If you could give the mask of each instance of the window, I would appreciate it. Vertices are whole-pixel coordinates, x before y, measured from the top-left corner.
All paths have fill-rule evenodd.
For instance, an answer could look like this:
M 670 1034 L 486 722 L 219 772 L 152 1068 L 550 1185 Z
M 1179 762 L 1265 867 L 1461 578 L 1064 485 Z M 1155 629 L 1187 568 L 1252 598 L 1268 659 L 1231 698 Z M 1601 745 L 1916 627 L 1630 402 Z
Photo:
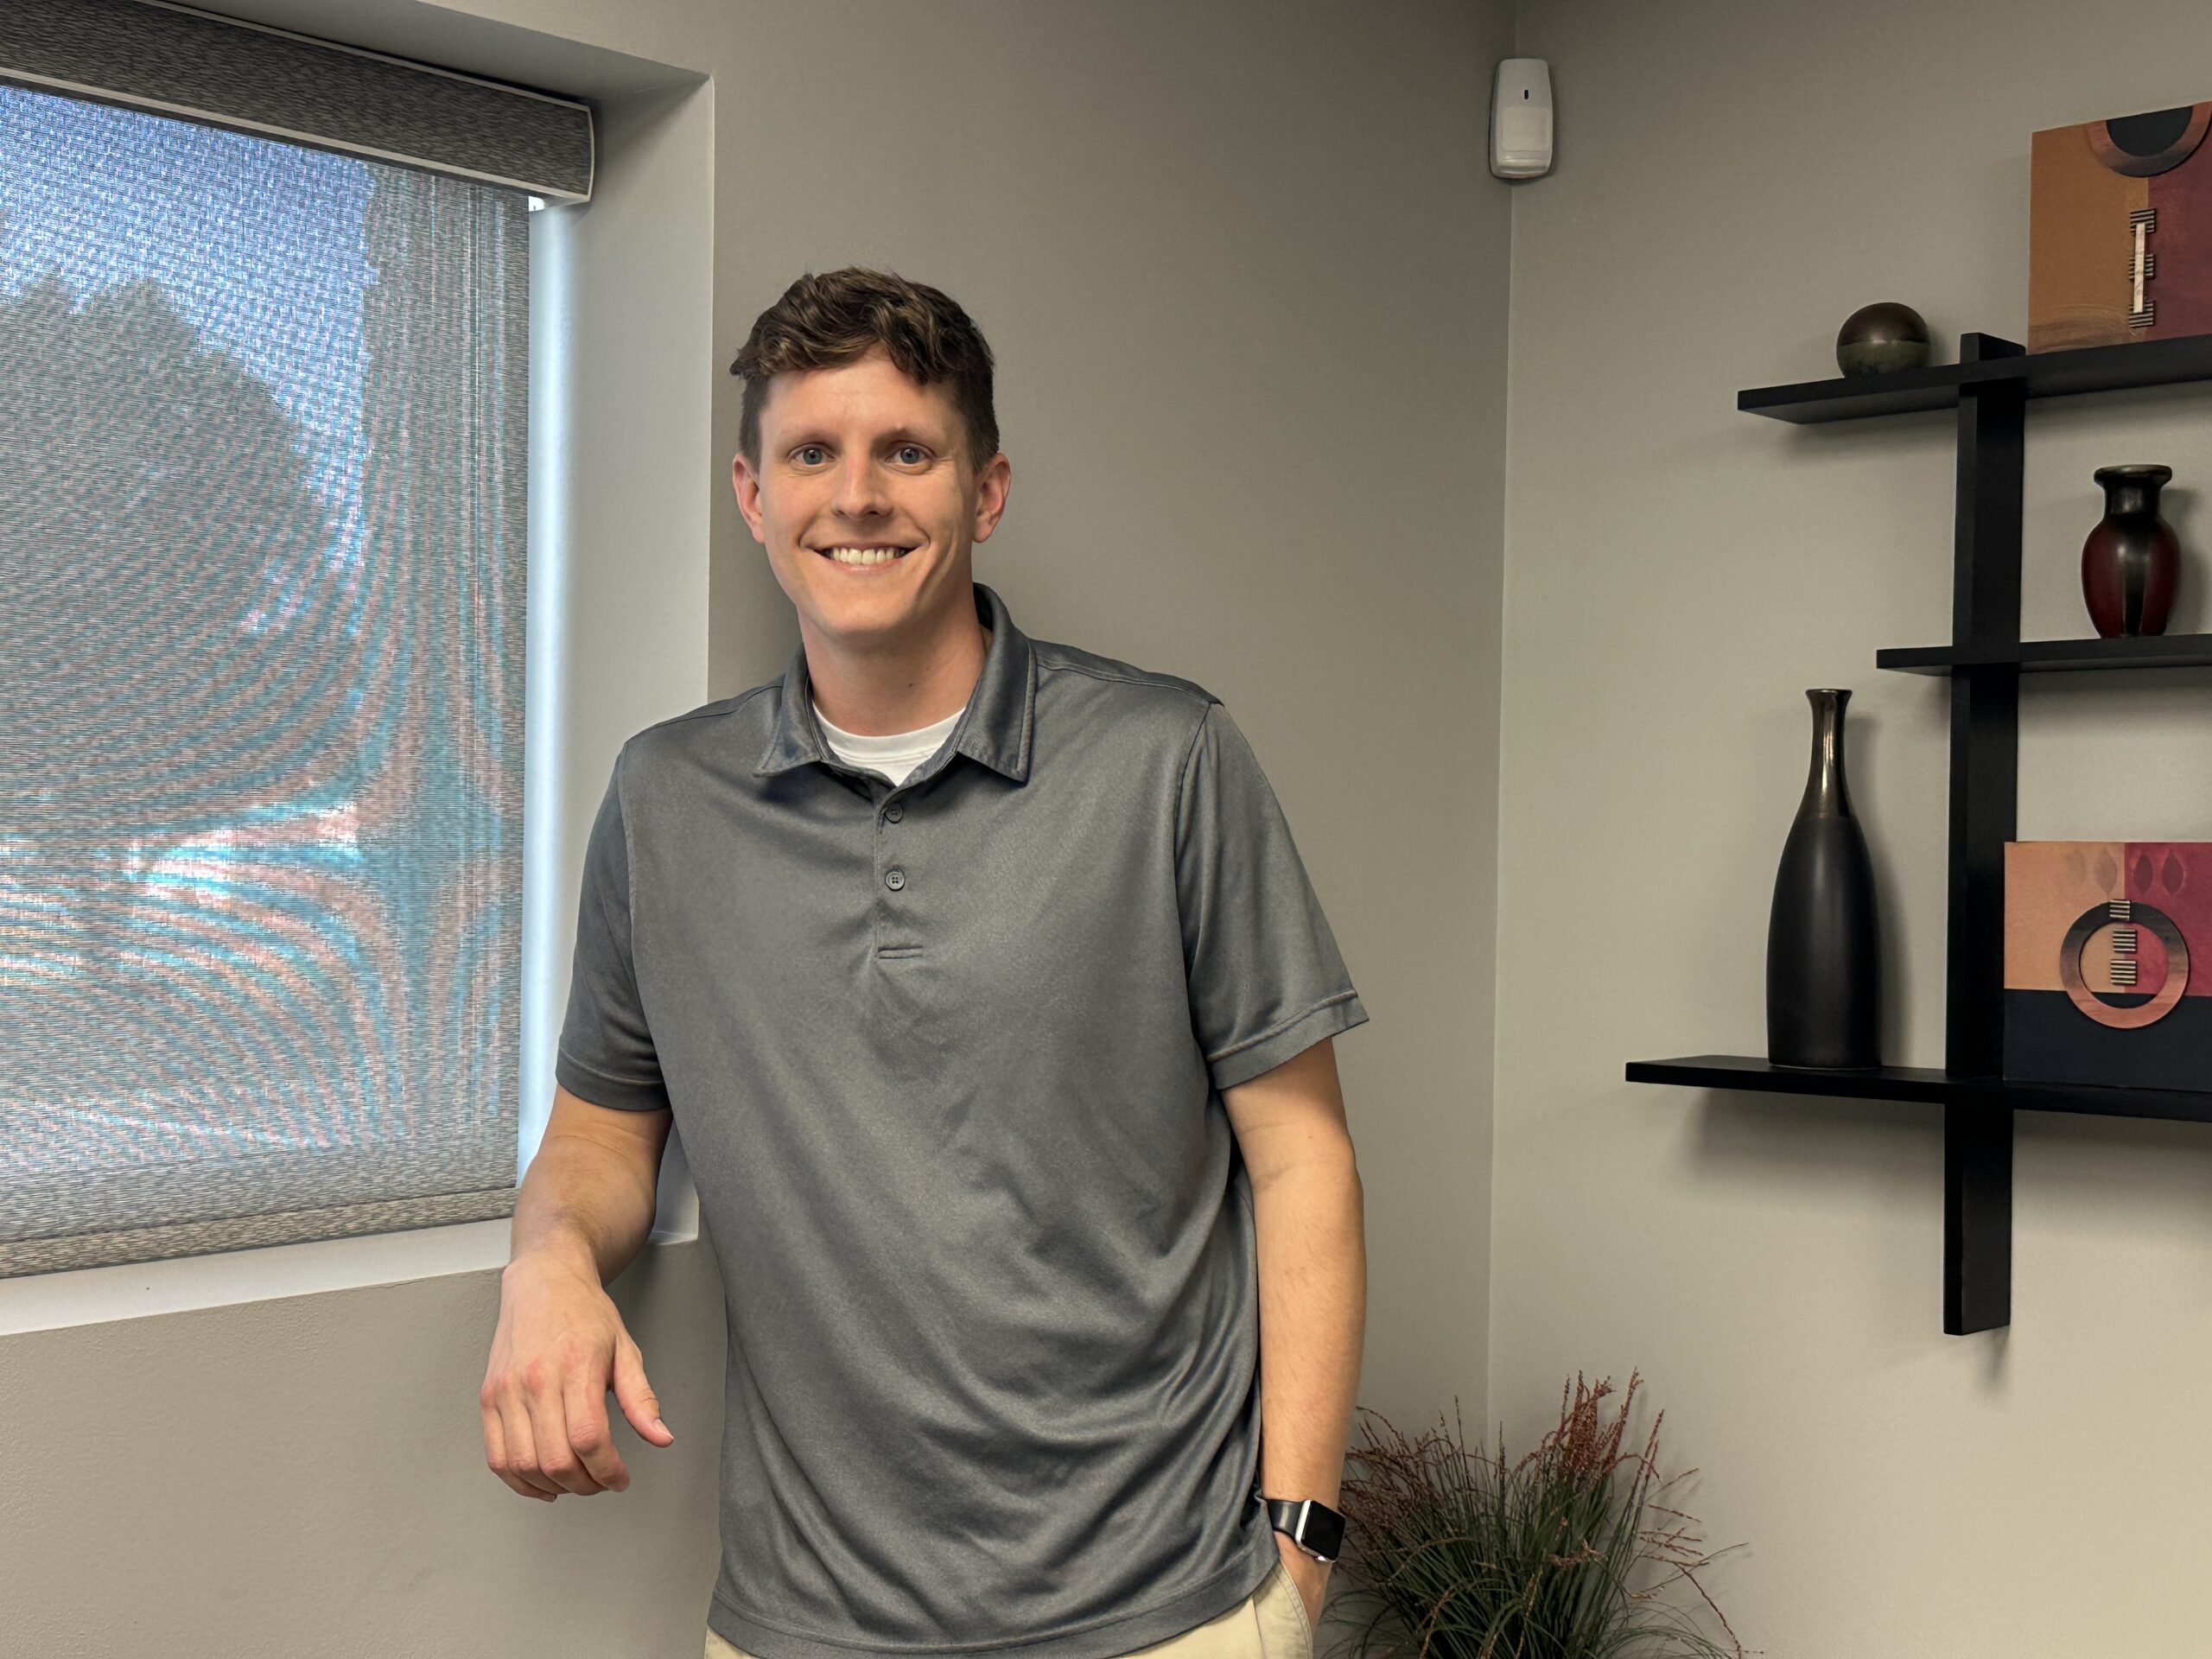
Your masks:
M 200 45 L 166 61 L 233 68 L 249 88 L 257 54 L 286 57 L 270 86 L 296 95 L 302 54 L 320 73 L 371 76 L 362 118 L 391 124 L 390 75 L 481 99 L 486 86 L 160 7 L 32 0 L 0 28 L 0 1276 L 502 1215 L 512 1209 L 518 1112 L 530 200 L 510 150 L 474 168 L 445 124 L 431 164 L 396 165 L 388 130 L 364 137 L 322 107 L 318 131 L 230 86 L 212 115 L 200 85 L 145 90 L 162 62 L 53 70 L 54 45 L 97 54 L 175 26 Z M 124 84 L 130 97 L 196 119 L 45 90 Z M 115 39 L 63 23 L 140 13 Z M 44 39 L 10 40 L 27 16 L 54 26 Z

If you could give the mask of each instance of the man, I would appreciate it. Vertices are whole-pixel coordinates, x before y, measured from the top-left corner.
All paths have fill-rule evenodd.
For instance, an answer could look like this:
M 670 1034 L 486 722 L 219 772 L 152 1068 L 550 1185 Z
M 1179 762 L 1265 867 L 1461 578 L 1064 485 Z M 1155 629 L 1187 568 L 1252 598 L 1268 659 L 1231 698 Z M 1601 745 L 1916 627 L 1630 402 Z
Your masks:
M 1365 1287 L 1361 1196 L 1330 1039 L 1366 1020 L 1271 790 L 1228 711 L 1196 683 L 1022 634 L 970 561 L 1004 512 L 1011 480 L 991 407 L 992 354 L 964 311 L 938 290 L 878 271 L 804 276 L 759 319 L 733 370 L 746 379 L 736 499 L 797 614 L 801 641 L 781 679 L 647 728 L 623 746 L 591 836 L 551 1122 L 518 1198 L 499 1325 L 480 1398 L 488 1464 L 517 1492 L 548 1499 L 627 1487 L 604 1395 L 652 1446 L 671 1444 L 635 1345 L 603 1287 L 644 1245 L 671 1117 L 679 1122 L 726 1287 L 730 1338 L 721 1469 L 721 1559 L 705 1652 L 801 1659 L 983 1654 L 1027 1659 L 1311 1659 L 1359 1363 Z

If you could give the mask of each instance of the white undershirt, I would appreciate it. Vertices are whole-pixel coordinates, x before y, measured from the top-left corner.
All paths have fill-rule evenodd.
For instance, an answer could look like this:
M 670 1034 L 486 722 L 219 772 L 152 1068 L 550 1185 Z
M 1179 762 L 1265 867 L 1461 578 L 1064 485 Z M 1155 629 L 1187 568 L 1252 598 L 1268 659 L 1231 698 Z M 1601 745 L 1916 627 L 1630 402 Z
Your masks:
M 957 722 L 964 709 L 957 709 L 938 722 L 911 732 L 876 735 L 848 733 L 828 721 L 815 704 L 813 711 L 830 750 L 849 765 L 877 772 L 896 786 L 904 783 L 915 769 L 934 754 Z

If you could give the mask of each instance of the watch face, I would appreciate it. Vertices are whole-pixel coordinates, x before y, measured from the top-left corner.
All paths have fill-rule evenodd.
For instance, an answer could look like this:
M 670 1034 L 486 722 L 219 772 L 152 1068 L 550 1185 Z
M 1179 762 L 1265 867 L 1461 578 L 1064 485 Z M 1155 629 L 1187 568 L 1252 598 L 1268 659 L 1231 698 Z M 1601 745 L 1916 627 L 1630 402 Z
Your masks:
M 1333 1558 L 1338 1554 L 1344 1532 L 1344 1521 L 1339 1514 L 1315 1502 L 1306 1508 L 1300 1541 L 1305 1546 L 1321 1556 Z

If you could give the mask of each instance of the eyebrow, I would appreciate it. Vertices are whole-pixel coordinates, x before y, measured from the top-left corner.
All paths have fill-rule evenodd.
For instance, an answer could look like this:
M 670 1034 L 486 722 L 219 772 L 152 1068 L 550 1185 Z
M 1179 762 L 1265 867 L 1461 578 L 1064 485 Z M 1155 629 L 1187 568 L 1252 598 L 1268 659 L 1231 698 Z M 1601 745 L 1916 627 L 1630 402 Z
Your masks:
M 912 442 L 928 448 L 939 449 L 944 448 L 945 441 L 938 435 L 902 425 L 885 433 L 880 441 L 888 447 Z M 830 435 L 818 429 L 801 429 L 785 438 L 784 446 L 786 450 L 810 443 L 828 445 L 833 442 Z

